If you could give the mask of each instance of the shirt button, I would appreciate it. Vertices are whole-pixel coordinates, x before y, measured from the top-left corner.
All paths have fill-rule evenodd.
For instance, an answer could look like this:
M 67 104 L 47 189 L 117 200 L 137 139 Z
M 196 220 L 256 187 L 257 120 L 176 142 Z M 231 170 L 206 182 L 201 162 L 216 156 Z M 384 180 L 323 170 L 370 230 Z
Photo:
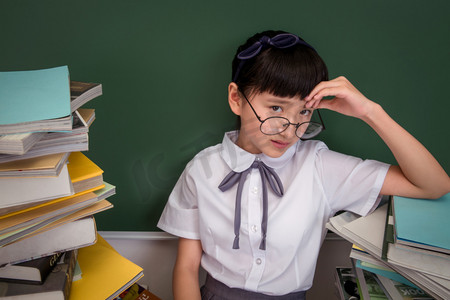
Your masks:
M 257 265 L 261 265 L 262 261 L 262 259 L 261 258 L 257 258 L 255 262 L 256 262 Z
M 252 192 L 255 194 L 259 193 L 258 192 L 258 187 L 253 187 Z
M 256 225 L 252 225 L 251 227 L 251 231 L 255 233 L 258 231 L 258 226 Z

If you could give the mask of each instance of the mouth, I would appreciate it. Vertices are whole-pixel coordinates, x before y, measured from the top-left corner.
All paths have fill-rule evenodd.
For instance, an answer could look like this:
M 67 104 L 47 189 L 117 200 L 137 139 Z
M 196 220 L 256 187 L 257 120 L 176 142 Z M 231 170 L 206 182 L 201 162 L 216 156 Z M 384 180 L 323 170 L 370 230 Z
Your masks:
M 289 143 L 283 142 L 284 141 L 275 140 L 271 140 L 272 143 L 276 148 L 283 149 L 289 146 Z

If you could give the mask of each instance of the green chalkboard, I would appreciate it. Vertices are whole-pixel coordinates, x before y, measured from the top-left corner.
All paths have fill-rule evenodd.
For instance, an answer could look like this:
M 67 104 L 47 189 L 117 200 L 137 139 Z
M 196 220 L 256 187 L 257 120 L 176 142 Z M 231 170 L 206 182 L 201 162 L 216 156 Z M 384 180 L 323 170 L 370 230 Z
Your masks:
M 24 70 L 68 65 L 72 80 L 99 82 L 103 84 L 103 95 L 89 103 L 87 107 L 95 108 L 97 117 L 90 130 L 90 150 L 85 154 L 104 170 L 104 180 L 117 186 L 117 194 L 110 199 L 115 207 L 96 216 L 99 230 L 156 231 L 156 223 L 172 188 L 187 162 L 201 149 L 221 141 L 223 132 L 235 128 L 235 119 L 227 104 L 227 88 L 231 75 L 231 61 L 237 46 L 253 33 L 267 29 L 280 29 L 296 33 L 314 45 L 328 65 L 331 77 L 345 75 L 366 95 L 381 104 L 390 115 L 415 136 L 436 156 L 446 170 L 450 172 L 448 121 L 450 102 L 448 98 L 450 55 L 450 2 L 446 0 L 378 1 L 303 1 L 297 0 L 275 1 L 214 1 L 88 0 L 68 1 L 2 0 L 0 4 L 0 70 Z M 393 158 L 388 149 L 371 129 L 360 121 L 324 111 L 323 115 L 328 129 L 320 136 L 331 149 L 365 158 L 371 158 L 393 163 Z

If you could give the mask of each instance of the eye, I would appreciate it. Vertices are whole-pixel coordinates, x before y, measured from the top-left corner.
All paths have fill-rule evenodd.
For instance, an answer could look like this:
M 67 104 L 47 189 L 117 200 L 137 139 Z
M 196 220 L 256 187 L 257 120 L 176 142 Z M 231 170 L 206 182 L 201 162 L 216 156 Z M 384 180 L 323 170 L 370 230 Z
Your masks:
M 282 108 L 278 106 L 271 106 L 271 109 L 275 112 L 282 112 Z
M 311 115 L 312 111 L 311 113 L 311 110 L 303 110 L 299 113 L 303 116 L 307 116 Z

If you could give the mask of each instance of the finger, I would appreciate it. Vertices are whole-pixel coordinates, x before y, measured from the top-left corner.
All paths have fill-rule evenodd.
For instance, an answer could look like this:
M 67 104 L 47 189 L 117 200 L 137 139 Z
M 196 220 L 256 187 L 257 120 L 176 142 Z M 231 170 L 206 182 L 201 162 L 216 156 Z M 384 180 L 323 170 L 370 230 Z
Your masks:
M 315 93 L 309 101 L 317 100 L 321 100 L 325 97 L 339 97 L 341 96 L 343 92 L 343 88 L 340 86 L 330 86 L 321 89 Z
M 313 89 L 309 94 L 304 100 L 307 101 L 309 101 L 313 99 L 313 98 L 317 98 L 314 96 L 319 93 L 323 90 L 328 88 L 337 87 L 341 85 L 340 81 L 335 79 L 331 81 L 323 81 L 321 82 L 313 88 Z

